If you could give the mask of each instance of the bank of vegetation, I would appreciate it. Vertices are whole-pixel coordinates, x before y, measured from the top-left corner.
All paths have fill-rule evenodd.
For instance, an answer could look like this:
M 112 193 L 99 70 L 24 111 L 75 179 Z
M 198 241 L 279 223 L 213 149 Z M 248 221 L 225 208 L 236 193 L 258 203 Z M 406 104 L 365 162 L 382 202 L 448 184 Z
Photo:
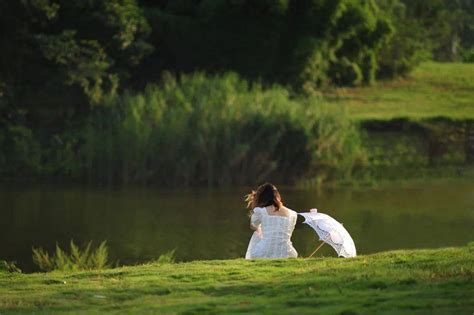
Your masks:
M 69 272 L 58 271 L 46 273 L 23 274 L 16 272 L 7 272 L 0 268 L 0 310 L 1 314 L 47 313 L 106 313 L 110 312 L 191 314 L 200 313 L 234 313 L 241 312 L 265 314 L 283 313 L 294 314 L 364 314 L 371 313 L 384 314 L 419 313 L 462 314 L 471 312 L 474 307 L 474 283 L 473 246 L 453 248 L 392 251 L 348 259 L 329 258 L 246 261 L 241 259 L 231 260 L 198 261 L 183 263 L 165 263 L 161 262 L 112 269 Z
M 365 175 L 368 181 L 372 180 L 417 178 L 473 176 L 474 144 L 474 70 L 473 64 L 449 63 L 423 63 L 407 78 L 381 82 L 373 86 L 356 88 L 338 88 L 325 94 L 326 99 L 334 106 L 344 108 L 352 120 L 356 121 L 362 134 L 362 144 L 367 155 L 367 166 Z
M 150 85 L 141 93 L 130 92 L 104 99 L 104 104 L 93 108 L 84 122 L 76 127 L 49 135 L 36 134 L 22 125 L 8 125 L 3 134 L 2 147 L 10 149 L 2 154 L 1 164 L 4 175 L 105 184 L 130 183 L 183 186 L 200 185 L 214 186 L 250 184 L 268 179 L 282 183 L 299 183 L 316 185 L 326 181 L 353 182 L 395 178 L 399 179 L 423 176 L 451 176 L 466 175 L 473 160 L 473 117 L 472 109 L 474 70 L 472 65 L 463 65 L 462 80 L 458 78 L 457 64 L 424 64 L 412 78 L 365 88 L 339 88 L 331 90 L 320 96 L 293 97 L 288 90 L 279 86 L 265 88 L 260 84 L 251 84 L 234 73 L 214 76 L 198 73 L 177 78 L 169 74 L 159 85 Z M 445 72 L 444 79 L 430 80 L 440 68 Z
M 300 182 L 314 184 L 331 181 L 371 180 L 391 169 L 394 174 L 411 173 L 413 169 L 454 168 L 450 175 L 471 163 L 473 154 L 472 99 L 472 65 L 466 63 L 443 66 L 435 63 L 421 69 L 436 79 L 423 83 L 421 72 L 411 74 L 416 79 L 404 79 L 424 60 L 472 62 L 473 36 L 472 1 L 404 1 L 400 0 L 282 1 L 153 1 L 113 0 L 80 2 L 50 0 L 29 2 L 7 1 L 0 3 L 0 17 L 2 24 L 0 71 L 0 175 L 8 180 L 14 178 L 108 184 L 149 184 L 181 186 L 217 186 L 251 184 L 265 180 L 289 184 Z M 459 77 L 459 68 L 466 72 L 466 79 Z
M 16 141 L 11 147 L 15 149 L 5 162 L 16 173 L 56 176 L 99 183 L 154 183 L 166 185 L 215 185 L 246 184 L 274 176 L 276 181 L 283 182 L 293 181 L 300 176 L 308 176 L 308 171 L 344 172 L 350 172 L 359 159 L 360 141 L 356 126 L 339 109 L 326 106 L 316 99 L 291 99 L 287 90 L 277 87 L 265 89 L 258 85 L 252 85 L 232 74 L 210 77 L 203 74 L 195 74 L 190 76 L 182 76 L 179 82 L 173 77 L 166 78 L 161 86 L 149 85 L 143 93 L 127 93 L 120 97 L 110 97 L 103 106 L 95 108 L 80 128 L 53 136 L 47 153 L 30 130 L 20 127 L 9 128 L 8 140 Z

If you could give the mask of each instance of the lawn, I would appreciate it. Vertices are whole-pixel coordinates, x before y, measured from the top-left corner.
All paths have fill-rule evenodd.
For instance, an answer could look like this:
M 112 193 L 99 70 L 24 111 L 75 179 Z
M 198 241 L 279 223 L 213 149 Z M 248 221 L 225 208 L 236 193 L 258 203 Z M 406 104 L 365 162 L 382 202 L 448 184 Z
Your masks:
M 117 268 L 102 271 L 37 273 L 33 274 L 0 274 L 0 314 L 93 313 L 181 314 L 238 313 L 299 314 L 472 314 L 474 310 L 474 246 L 425 250 L 404 250 L 380 253 L 351 259 L 329 258 L 247 261 L 241 259 L 201 261 L 172 264 L 152 264 Z
M 345 107 L 350 115 L 357 120 L 365 120 L 369 119 L 386 120 L 403 117 L 415 120 L 436 117 L 444 117 L 454 119 L 474 119 L 474 63 L 444 63 L 428 62 L 421 65 L 407 78 L 388 81 L 381 81 L 372 86 L 352 88 L 339 88 L 325 93 L 325 97 L 331 102 Z

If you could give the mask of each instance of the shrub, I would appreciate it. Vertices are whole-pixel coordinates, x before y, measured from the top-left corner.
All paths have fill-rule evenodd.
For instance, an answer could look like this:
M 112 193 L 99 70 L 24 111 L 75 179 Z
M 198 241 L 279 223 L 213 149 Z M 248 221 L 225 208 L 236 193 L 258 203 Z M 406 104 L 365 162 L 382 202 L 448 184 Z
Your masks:
M 106 241 L 103 241 L 94 251 L 91 247 L 92 242 L 90 242 L 81 250 L 71 239 L 70 246 L 70 254 L 60 248 L 58 244 L 56 244 L 55 254 L 51 255 L 42 248 L 33 248 L 33 261 L 41 270 L 46 271 L 58 270 L 63 271 L 92 270 L 90 269 L 104 269 L 109 267 L 108 260 L 108 251 Z
M 32 130 L 20 124 L 12 124 L 6 123 L 4 128 L 0 128 L 0 147 L 2 147 L 0 154 L 0 168 L 4 167 L 10 169 L 12 173 L 33 175 L 41 173 L 41 148 L 39 142 L 35 139 Z
M 158 259 L 148 262 L 150 263 L 155 263 L 162 264 L 175 263 L 175 255 L 176 249 L 172 249 L 174 250 L 170 250 L 162 254 L 158 257 Z
M 0 260 L 0 273 L 21 273 L 22 271 L 17 267 L 15 262 L 9 262 L 4 260 Z
M 464 48 L 466 49 L 462 49 L 461 53 L 462 61 L 468 63 L 474 63 L 474 48 Z

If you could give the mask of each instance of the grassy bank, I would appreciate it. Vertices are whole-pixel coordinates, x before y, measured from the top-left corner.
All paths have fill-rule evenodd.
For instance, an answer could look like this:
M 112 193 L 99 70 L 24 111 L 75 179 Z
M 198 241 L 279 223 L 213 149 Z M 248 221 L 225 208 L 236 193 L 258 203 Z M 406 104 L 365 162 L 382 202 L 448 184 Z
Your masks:
M 387 252 L 350 259 L 327 258 L 260 261 L 228 260 L 202 261 L 174 264 L 152 264 L 99 271 L 63 273 L 59 272 L 28 274 L 0 274 L 0 314 L 89 313 L 172 313 L 187 314 L 248 312 L 252 313 L 329 314 L 471 314 L 474 309 L 474 247 L 468 247 L 425 250 L 412 250 Z
M 389 120 L 399 118 L 405 118 L 414 121 L 438 117 L 442 117 L 454 120 L 474 119 L 474 63 L 444 63 L 429 62 L 421 64 L 409 77 L 386 82 L 382 81 L 371 86 L 352 88 L 340 88 L 329 91 L 324 95 L 327 100 L 345 108 L 353 119 L 360 121 L 373 120 Z
M 359 175 L 356 182 L 376 183 L 387 180 L 409 180 L 417 178 L 457 177 L 472 173 L 472 164 L 474 160 L 474 64 L 426 62 L 419 66 L 409 77 L 383 82 L 379 82 L 371 86 L 354 88 L 338 88 L 324 93 L 325 100 L 334 105 L 343 109 L 352 120 L 358 122 L 363 136 L 362 146 L 366 154 L 367 162 L 365 169 Z

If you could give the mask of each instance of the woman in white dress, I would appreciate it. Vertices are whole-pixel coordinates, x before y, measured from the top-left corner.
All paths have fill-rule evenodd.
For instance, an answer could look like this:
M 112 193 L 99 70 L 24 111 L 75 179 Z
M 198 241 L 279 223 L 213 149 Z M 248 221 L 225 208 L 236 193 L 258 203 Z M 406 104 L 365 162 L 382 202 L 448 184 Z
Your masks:
M 297 257 L 297 253 L 291 242 L 291 238 L 297 219 L 297 213 L 283 205 L 281 197 L 276 187 L 269 183 L 265 183 L 256 190 L 247 195 L 245 200 L 248 204 L 247 207 L 251 209 L 250 226 L 255 231 L 252 236 L 245 257 L 247 259 L 270 258 L 282 258 Z

